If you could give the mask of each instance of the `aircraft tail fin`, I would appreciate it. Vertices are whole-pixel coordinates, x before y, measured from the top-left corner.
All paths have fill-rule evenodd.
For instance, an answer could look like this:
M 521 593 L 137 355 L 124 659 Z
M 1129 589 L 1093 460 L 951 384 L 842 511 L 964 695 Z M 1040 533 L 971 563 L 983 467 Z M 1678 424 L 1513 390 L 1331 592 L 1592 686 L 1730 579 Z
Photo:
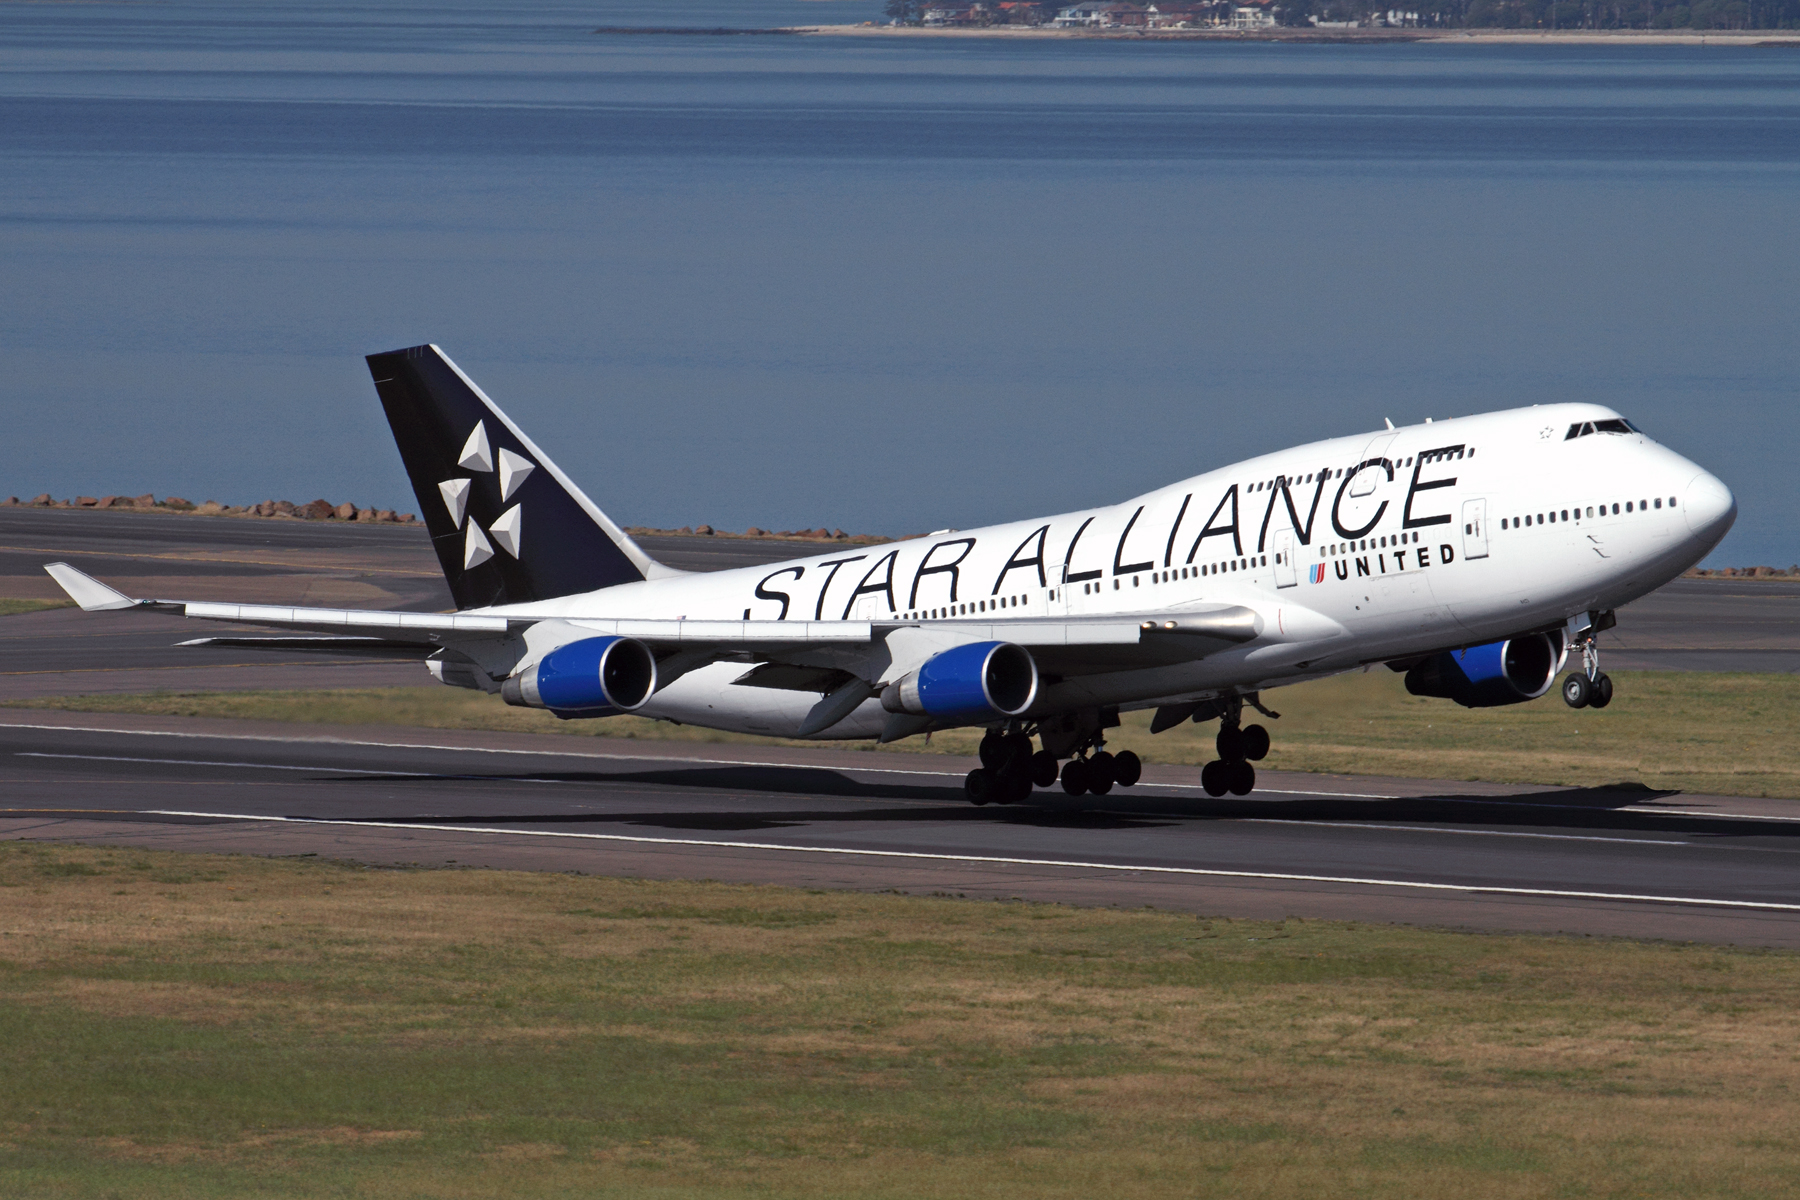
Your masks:
M 543 600 L 678 573 L 655 562 L 599 508 L 434 344 L 367 356 L 367 361 L 447 581 L 459 609 Z

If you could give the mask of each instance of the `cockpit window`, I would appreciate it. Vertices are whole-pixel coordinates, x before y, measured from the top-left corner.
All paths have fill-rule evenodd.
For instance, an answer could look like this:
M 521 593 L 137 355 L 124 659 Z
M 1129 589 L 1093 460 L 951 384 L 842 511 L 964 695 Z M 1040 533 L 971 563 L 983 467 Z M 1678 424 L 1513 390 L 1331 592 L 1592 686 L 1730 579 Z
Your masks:
M 1574 423 L 1569 428 L 1564 440 L 1570 440 L 1598 433 L 1626 434 L 1641 432 L 1628 421 L 1618 418 L 1597 421 Z

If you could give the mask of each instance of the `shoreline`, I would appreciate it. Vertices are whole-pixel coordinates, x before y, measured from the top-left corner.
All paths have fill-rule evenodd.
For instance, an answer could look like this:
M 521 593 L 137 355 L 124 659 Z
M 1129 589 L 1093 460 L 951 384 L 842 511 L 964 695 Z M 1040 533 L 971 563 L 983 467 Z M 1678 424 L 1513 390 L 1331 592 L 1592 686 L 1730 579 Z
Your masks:
M 1800 48 L 1800 30 L 1705 31 L 1657 30 L 1573 30 L 1569 31 L 1486 29 L 1341 29 L 1283 28 L 1253 31 L 1218 29 L 1180 30 L 1115 30 L 1057 29 L 1045 26 L 995 26 L 965 29 L 938 27 L 853 24 L 785 27 L 769 31 L 809 37 L 860 37 L 982 39 L 1071 39 L 1125 41 L 1288 42 L 1326 44 L 1446 42 L 1451 43 L 1668 46 L 1674 45 Z

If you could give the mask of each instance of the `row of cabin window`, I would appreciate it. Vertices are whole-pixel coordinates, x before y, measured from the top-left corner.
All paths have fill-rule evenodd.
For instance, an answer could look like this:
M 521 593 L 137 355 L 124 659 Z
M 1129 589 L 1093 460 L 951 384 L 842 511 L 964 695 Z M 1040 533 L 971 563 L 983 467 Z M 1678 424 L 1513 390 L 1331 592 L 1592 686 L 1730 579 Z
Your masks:
M 1321 545 L 1320 554 L 1321 558 L 1349 553 L 1362 552 L 1373 549 L 1384 549 L 1394 546 L 1417 543 L 1420 538 L 1418 531 L 1407 534 L 1362 539 L 1356 542 Z
M 1345 470 L 1340 468 L 1318 473 L 1309 473 L 1303 478 L 1282 476 L 1271 480 L 1258 481 L 1245 488 L 1246 493 L 1254 493 L 1273 488 L 1283 479 L 1287 479 L 1290 486 L 1298 486 L 1314 482 L 1316 474 L 1332 480 L 1343 478 Z M 1466 456 L 1472 458 L 1476 452 L 1473 448 L 1464 448 L 1451 451 L 1438 457 L 1453 459 L 1460 459 Z M 1404 469 L 1412 466 L 1415 457 L 1410 456 L 1395 463 L 1395 469 Z
M 1501 518 L 1501 530 L 1536 524 L 1555 523 L 1559 518 L 1558 510 L 1553 510 L 1546 514 L 1528 515 L 1524 517 Z M 1653 501 L 1641 500 L 1635 503 L 1628 501 L 1623 503 L 1623 513 L 1628 513 L 1648 511 L 1653 507 L 1659 510 L 1664 507 L 1664 500 L 1659 497 Z M 1582 519 L 1583 511 L 1579 506 L 1571 510 L 1560 510 L 1560 518 L 1563 522 Z M 1599 506 L 1588 506 L 1585 513 L 1588 518 L 1609 515 L 1604 504 Z M 1611 503 L 1610 515 L 1618 515 L 1622 512 L 1620 503 Z M 1672 509 L 1677 506 L 1677 498 L 1672 496 L 1667 499 L 1667 506 Z
M 1152 583 L 1162 583 L 1210 576 L 1268 565 L 1268 556 L 1262 555 L 1188 567 L 1176 568 L 1152 572 L 1150 576 Z M 1083 594 L 1094 594 L 1103 590 L 1103 584 L 1095 582 L 1083 585 Z M 1123 584 L 1116 578 L 1113 582 L 1113 590 L 1119 590 Z M 1133 575 L 1132 586 L 1140 586 L 1139 576 Z
M 973 602 L 965 602 L 951 606 L 929 609 L 905 614 L 904 619 L 910 620 L 921 619 L 940 619 L 952 616 L 969 615 L 1025 605 L 1028 597 L 1021 595 Z

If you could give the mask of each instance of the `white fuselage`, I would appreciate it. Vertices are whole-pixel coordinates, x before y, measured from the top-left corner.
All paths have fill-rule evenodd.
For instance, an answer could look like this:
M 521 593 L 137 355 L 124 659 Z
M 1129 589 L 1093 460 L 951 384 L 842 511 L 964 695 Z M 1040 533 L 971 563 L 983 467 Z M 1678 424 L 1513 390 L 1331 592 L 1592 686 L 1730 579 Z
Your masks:
M 1735 501 L 1718 478 L 1636 432 L 1566 436 L 1573 425 L 1619 419 L 1600 405 L 1560 404 L 1479 415 L 1317 442 L 1224 467 L 1104 508 L 877 545 L 840 545 L 823 554 L 773 565 L 659 578 L 552 601 L 483 611 L 581 619 L 854 620 L 916 629 L 954 641 L 987 637 L 986 622 L 1026 618 L 1150 620 L 1231 605 L 1258 613 L 1264 631 L 1252 642 L 1173 664 L 1096 666 L 1045 683 L 1031 716 L 1102 705 L 1134 708 L 1269 687 L 1557 625 L 1576 614 L 1617 608 L 1661 585 L 1704 557 L 1735 518 Z M 743 663 L 715 663 L 686 673 L 653 696 L 639 714 L 727 730 L 792 736 L 819 694 L 739 685 Z M 863 738 L 879 734 L 885 714 L 871 699 L 820 737 Z

